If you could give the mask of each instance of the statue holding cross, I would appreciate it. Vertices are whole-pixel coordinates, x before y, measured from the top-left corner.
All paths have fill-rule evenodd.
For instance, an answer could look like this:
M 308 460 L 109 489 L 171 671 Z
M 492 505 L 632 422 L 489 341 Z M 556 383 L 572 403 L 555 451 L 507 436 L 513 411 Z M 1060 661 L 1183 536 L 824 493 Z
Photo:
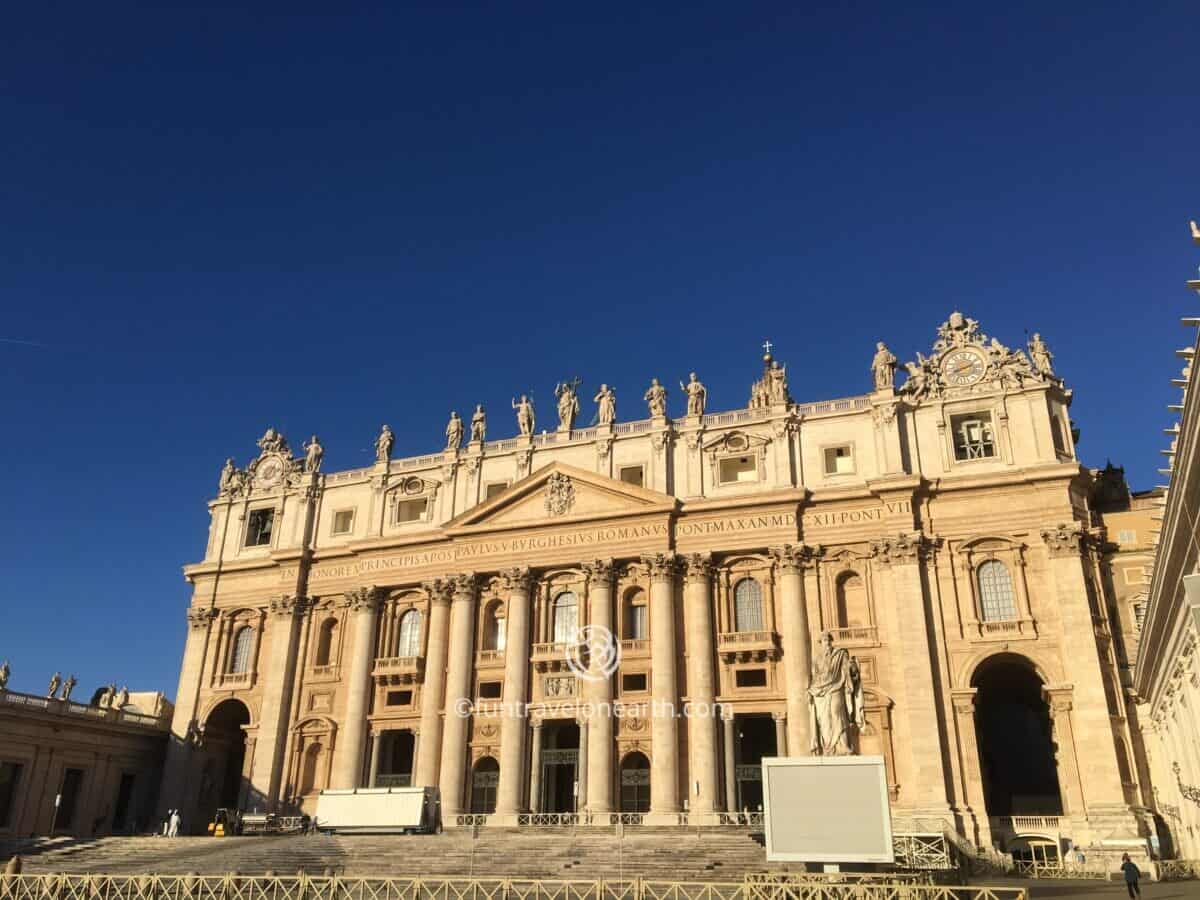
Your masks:
M 570 431 L 573 427 L 576 417 L 580 411 L 580 406 L 577 394 L 577 388 L 581 383 L 581 379 L 577 377 L 570 381 L 557 384 L 554 392 L 558 402 L 557 408 L 560 422 L 559 430 Z

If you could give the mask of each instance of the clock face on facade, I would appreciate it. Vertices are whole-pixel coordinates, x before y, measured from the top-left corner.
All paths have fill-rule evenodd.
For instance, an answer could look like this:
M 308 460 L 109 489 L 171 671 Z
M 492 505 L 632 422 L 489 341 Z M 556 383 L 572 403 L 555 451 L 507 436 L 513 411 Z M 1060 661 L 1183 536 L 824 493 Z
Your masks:
M 987 366 L 987 362 L 984 356 L 976 350 L 964 348 L 950 353 L 943 361 L 942 370 L 943 376 L 947 384 L 954 386 L 969 386 L 978 383 L 984 376 Z
M 277 483 L 280 479 L 282 475 L 282 463 L 277 459 L 271 458 L 263 461 L 259 466 L 256 473 L 256 479 L 259 484 L 265 487 L 270 487 Z

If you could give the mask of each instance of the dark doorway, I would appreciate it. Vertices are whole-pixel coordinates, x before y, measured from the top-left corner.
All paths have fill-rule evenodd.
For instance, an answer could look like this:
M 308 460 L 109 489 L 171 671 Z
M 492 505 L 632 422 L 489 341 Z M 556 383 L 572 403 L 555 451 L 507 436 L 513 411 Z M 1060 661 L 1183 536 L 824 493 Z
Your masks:
M 207 826 L 218 808 L 234 809 L 248 806 L 246 786 L 242 783 L 246 748 L 244 727 L 250 723 L 249 711 L 241 701 L 229 699 L 220 703 L 209 715 L 204 728 L 204 747 L 207 758 L 199 792 L 198 804 L 199 822 L 184 825 L 199 832 Z
M 626 755 L 622 760 L 620 766 L 620 812 L 644 813 L 649 811 L 650 797 L 650 762 L 642 752 L 635 751 Z
M 381 749 L 381 757 L 377 780 L 377 787 L 411 787 L 412 781 L 415 741 L 413 732 L 406 730 L 384 732 Z
M 544 730 L 544 741 L 541 755 L 542 777 L 542 811 L 546 813 L 575 813 L 577 771 L 580 733 L 578 725 L 572 720 L 556 720 L 546 723 Z
M 491 756 L 482 758 L 473 766 L 471 785 L 470 812 L 480 814 L 489 814 L 494 813 L 496 805 L 496 799 L 499 776 L 499 763 Z
M 737 785 L 736 797 L 739 811 L 757 812 L 762 810 L 763 796 L 761 766 L 761 758 L 776 756 L 777 750 L 775 724 L 770 713 L 735 715 L 735 774 Z
M 52 831 L 70 831 L 74 823 L 78 801 L 84 775 L 84 770 L 75 768 L 66 768 L 64 772 L 59 791 L 54 823 Z
M 977 689 L 975 722 L 987 813 L 992 816 L 1035 815 L 1061 815 L 1063 811 L 1054 753 L 1048 707 L 1042 695 L 1043 683 L 1026 659 L 1012 654 L 1002 654 L 985 662 L 976 673 L 972 683 Z
M 115 803 L 111 828 L 114 833 L 121 833 L 131 831 L 130 824 L 127 820 L 130 812 L 130 805 L 136 776 L 132 773 L 122 773 L 119 784 Z

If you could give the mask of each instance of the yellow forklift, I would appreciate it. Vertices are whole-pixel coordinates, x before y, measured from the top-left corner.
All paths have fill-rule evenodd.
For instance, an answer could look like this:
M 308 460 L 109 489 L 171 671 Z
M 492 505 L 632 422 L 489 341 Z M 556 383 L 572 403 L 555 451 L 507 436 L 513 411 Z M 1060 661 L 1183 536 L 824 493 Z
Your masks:
M 207 829 L 210 836 L 217 837 L 222 837 L 239 834 L 241 814 L 237 809 L 220 808 L 215 813 L 212 821 L 208 824 Z

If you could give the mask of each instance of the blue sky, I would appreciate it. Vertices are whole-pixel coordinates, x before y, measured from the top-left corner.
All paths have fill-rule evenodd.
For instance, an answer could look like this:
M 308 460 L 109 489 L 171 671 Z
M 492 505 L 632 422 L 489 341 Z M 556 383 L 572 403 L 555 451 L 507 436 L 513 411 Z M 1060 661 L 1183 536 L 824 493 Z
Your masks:
M 1139 488 L 1154 484 L 1177 348 L 1190 339 L 1177 320 L 1198 310 L 1183 284 L 1200 262 L 1186 223 L 1200 215 L 1195 4 L 1124 4 L 694 4 L 276 5 L 25 4 L 8 9 L 0 38 L 0 355 L 4 511 L 0 518 L 0 656 L 13 662 L 12 688 L 41 691 L 54 668 L 78 673 L 81 695 L 109 680 L 175 693 L 189 591 L 179 567 L 203 555 L 209 498 L 226 455 L 244 464 L 268 423 L 282 428 L 294 446 L 317 431 L 332 470 L 364 464 L 382 421 L 396 430 L 398 456 L 437 448 L 449 410 L 487 404 L 495 438 L 514 432 L 509 396 L 530 389 L 545 416 L 556 378 L 615 385 L 620 419 L 641 417 L 645 383 L 700 372 L 716 409 L 744 405 L 764 337 L 775 343 L 801 401 L 865 392 L 874 342 L 883 338 L 902 359 L 928 350 L 937 324 L 958 307 L 1010 346 L 1040 329 L 1074 390 L 1085 463 L 1123 462 Z

